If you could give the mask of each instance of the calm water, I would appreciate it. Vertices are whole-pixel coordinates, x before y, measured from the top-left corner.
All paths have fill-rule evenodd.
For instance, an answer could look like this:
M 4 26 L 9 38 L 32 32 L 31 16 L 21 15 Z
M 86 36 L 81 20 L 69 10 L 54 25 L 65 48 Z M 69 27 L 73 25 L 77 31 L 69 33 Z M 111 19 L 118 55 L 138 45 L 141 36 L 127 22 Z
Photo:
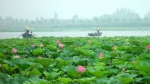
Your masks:
M 89 33 L 93 33 L 93 31 L 64 31 L 60 32 L 33 32 L 33 35 L 34 33 L 36 37 L 48 36 L 61 37 L 69 36 L 70 37 L 89 37 L 88 34 Z M 102 35 L 99 37 L 104 37 L 104 36 L 108 37 L 117 36 L 147 36 L 149 35 L 150 37 L 150 31 L 102 31 Z M 0 39 L 7 38 L 18 38 L 16 37 L 22 38 L 21 34 L 23 34 L 23 32 L 0 32 Z

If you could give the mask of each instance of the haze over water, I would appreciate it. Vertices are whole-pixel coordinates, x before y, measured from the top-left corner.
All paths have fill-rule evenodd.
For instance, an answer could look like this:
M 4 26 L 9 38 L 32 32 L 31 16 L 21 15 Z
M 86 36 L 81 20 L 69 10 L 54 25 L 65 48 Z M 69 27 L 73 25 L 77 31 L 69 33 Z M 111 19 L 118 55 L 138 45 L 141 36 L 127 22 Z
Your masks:
M 78 18 L 92 18 L 95 16 L 99 17 L 100 16 L 106 14 L 110 14 L 114 13 L 117 9 L 126 8 L 126 9 L 130 9 L 133 11 L 134 11 L 139 14 L 142 19 L 146 13 L 150 12 L 150 0 L 0 0 L 0 15 L 2 18 L 9 17 L 26 19 L 26 18 L 30 19 L 34 19 L 37 17 L 49 18 L 53 18 L 55 13 L 57 13 L 59 19 L 68 19 L 72 18 L 72 16 L 76 14 L 80 17 Z

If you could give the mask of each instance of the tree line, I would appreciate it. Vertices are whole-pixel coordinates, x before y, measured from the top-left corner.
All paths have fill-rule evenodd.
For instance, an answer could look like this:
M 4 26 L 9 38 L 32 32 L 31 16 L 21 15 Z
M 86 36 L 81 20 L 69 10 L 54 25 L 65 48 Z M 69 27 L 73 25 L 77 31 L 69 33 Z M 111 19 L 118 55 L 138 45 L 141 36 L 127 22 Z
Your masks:
M 19 19 L 15 18 L 15 20 L 13 17 L 9 17 L 3 18 L 0 16 L 0 27 L 2 28 L 6 28 L 17 27 L 15 28 L 23 27 L 27 25 L 31 27 L 37 28 L 35 27 L 44 28 L 65 28 L 63 27 L 72 28 L 76 28 L 83 27 L 81 28 L 88 27 L 98 26 L 105 27 L 141 27 L 139 26 L 145 27 L 149 27 L 150 25 L 150 12 L 145 15 L 144 18 L 140 18 L 139 14 L 132 10 L 124 8 L 121 9 L 117 9 L 114 13 L 110 15 L 106 14 L 101 16 L 96 16 L 91 19 L 85 18 L 87 19 L 80 19 L 77 14 L 75 15 L 70 19 L 59 19 L 57 13 L 55 13 L 53 18 L 46 18 L 40 17 L 39 19 L 37 16 L 35 20 L 33 20 L 23 19 Z

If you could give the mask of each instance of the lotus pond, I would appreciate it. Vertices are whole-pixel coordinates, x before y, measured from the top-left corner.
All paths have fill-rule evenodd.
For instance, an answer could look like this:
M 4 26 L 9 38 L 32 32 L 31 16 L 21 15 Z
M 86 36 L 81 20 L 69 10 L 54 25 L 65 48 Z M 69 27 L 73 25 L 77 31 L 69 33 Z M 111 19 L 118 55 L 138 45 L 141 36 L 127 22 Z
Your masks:
M 146 36 L 142 37 L 138 36 L 122 37 L 117 36 L 115 37 L 43 37 L 37 38 L 15 39 L 1 39 L 0 42 L 0 84 L 150 84 L 150 36 Z

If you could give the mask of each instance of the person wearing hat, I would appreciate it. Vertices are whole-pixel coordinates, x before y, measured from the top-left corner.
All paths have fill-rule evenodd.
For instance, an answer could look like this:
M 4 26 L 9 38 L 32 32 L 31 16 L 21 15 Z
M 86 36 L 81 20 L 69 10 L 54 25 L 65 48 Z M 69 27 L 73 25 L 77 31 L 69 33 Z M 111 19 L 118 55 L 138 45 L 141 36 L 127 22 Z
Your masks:
M 98 25 L 97 28 L 96 27 L 98 34 L 100 30 L 100 27 Z
M 26 26 L 26 31 L 28 35 L 29 33 L 29 28 L 30 27 Z

